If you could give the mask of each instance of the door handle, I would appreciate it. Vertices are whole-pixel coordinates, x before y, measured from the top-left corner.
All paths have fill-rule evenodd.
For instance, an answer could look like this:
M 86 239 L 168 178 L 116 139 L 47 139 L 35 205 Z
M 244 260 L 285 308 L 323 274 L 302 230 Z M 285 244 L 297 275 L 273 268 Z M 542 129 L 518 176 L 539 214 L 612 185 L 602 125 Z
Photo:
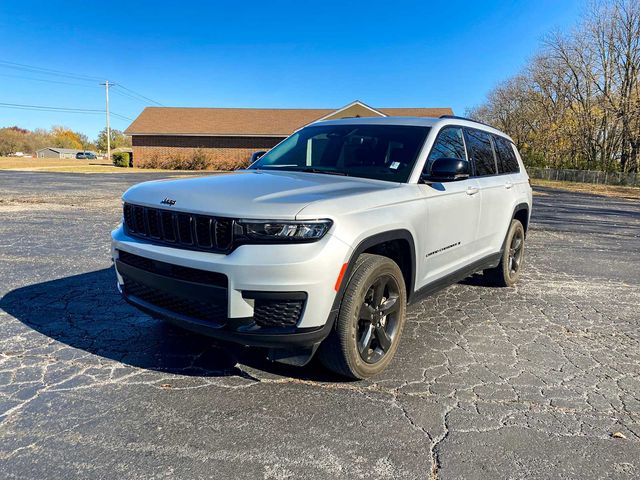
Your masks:
M 510 182 L 506 182 L 505 184 L 505 188 L 507 189 L 511 189 L 513 186 L 514 185 Z
M 469 186 L 466 191 L 467 194 L 470 195 L 474 195 L 478 193 L 479 192 L 479 188 L 475 187 Z

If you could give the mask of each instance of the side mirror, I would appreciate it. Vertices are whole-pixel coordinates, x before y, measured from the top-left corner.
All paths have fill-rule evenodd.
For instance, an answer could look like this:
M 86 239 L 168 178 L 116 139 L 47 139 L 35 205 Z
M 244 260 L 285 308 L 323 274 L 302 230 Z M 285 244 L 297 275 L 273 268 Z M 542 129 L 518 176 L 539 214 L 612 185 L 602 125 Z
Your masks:
M 441 158 L 434 161 L 432 165 L 430 174 L 421 176 L 421 181 L 438 182 L 445 182 L 463 180 L 469 178 L 470 174 L 470 166 L 468 161 L 454 158 Z
M 253 153 L 250 159 L 250 163 L 252 164 L 253 163 L 263 156 L 263 155 L 267 153 L 266 151 L 257 151 Z

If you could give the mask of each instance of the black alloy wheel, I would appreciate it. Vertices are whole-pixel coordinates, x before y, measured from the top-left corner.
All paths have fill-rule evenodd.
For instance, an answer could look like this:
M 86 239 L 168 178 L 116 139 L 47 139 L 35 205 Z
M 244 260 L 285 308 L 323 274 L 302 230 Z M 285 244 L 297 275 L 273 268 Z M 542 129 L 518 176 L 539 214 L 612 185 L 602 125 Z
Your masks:
M 519 272 L 520 266 L 522 262 L 524 251 L 524 232 L 522 228 L 516 229 L 512 237 L 510 246 L 509 251 L 509 258 L 508 262 L 509 266 L 509 273 L 512 278 Z
M 358 351 L 361 357 L 366 363 L 374 364 L 381 360 L 390 349 L 398 330 L 399 292 L 399 286 L 393 277 L 387 275 L 377 278 L 366 292 L 360 307 L 357 338 Z
M 397 263 L 385 256 L 365 253 L 359 256 L 348 279 L 343 294 L 338 315 L 332 332 L 320 346 L 319 355 L 320 360 L 326 367 L 339 374 L 350 378 L 361 379 L 375 375 L 383 371 L 392 360 L 399 344 L 406 316 L 407 295 L 403 273 Z
M 500 262 L 496 267 L 484 270 L 484 276 L 488 285 L 502 287 L 509 287 L 514 286 L 519 279 L 523 268 L 525 249 L 525 231 L 521 222 L 516 219 L 512 219 L 503 246 L 503 250 Z

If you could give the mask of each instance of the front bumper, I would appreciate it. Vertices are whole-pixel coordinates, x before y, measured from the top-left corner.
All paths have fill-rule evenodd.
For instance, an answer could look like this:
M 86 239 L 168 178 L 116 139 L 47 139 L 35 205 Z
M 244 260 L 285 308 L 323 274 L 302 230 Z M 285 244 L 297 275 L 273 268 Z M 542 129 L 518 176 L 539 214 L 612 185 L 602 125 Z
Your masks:
M 239 247 L 228 255 L 186 250 L 159 245 L 129 236 L 120 227 L 112 232 L 112 252 L 116 267 L 118 285 L 128 302 L 156 317 L 160 317 L 188 329 L 221 339 L 254 346 L 279 347 L 292 345 L 309 346 L 319 343 L 329 332 L 335 311 L 335 283 L 342 265 L 351 255 L 351 247 L 329 234 L 316 243 L 288 245 L 246 245 Z M 147 298 L 130 294 L 124 286 L 124 278 L 134 278 L 137 284 L 147 285 L 191 302 L 201 302 L 223 296 L 226 313 L 224 321 L 211 322 L 168 307 L 162 302 L 149 302 Z M 304 307 L 295 327 L 279 328 L 258 327 L 253 320 L 255 303 L 262 294 L 273 297 L 295 295 L 304 295 Z M 226 284 L 215 287 L 196 284 L 135 269 L 119 260 L 121 251 L 156 261 L 226 276 Z
M 297 329 L 279 333 L 257 329 L 253 331 L 248 331 L 244 329 L 246 325 L 242 320 L 238 322 L 233 319 L 221 326 L 213 326 L 209 322 L 182 315 L 169 310 L 163 309 L 134 297 L 123 295 L 127 302 L 156 318 L 160 318 L 182 328 L 207 336 L 248 346 L 271 348 L 280 348 L 289 349 L 295 347 L 312 347 L 320 343 L 330 332 L 335 314 L 330 315 L 327 322 L 324 326 L 306 329 Z

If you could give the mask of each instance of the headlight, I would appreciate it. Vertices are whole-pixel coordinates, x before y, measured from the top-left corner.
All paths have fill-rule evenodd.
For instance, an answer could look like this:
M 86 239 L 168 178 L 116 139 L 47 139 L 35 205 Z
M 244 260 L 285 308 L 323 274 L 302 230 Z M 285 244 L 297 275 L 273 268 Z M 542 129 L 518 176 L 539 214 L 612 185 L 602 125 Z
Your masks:
M 289 242 L 309 242 L 319 240 L 325 235 L 332 225 L 332 221 L 327 219 L 322 220 L 302 221 L 256 220 L 239 220 L 235 225 L 240 229 L 236 233 L 236 237 L 242 237 L 247 240 L 251 241 L 284 243 Z

